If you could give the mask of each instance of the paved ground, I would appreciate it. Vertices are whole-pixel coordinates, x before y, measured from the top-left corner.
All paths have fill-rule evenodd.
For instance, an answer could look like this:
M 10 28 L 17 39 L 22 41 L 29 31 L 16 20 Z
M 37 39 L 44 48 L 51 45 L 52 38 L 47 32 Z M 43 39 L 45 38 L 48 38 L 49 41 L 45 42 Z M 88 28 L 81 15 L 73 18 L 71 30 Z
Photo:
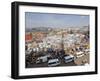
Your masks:
M 41 67 L 48 67 L 48 63 L 44 63 L 40 64 L 30 64 L 26 67 L 28 68 L 32 68 Z M 65 66 L 75 66 L 77 65 L 73 62 L 65 63 L 64 62 L 59 65 L 54 67 Z
M 89 62 L 89 54 L 87 54 L 74 60 L 74 63 L 73 61 L 68 63 L 65 63 L 64 60 L 60 59 L 60 65 L 54 67 L 65 66 L 78 66 L 83 64 L 81 63 L 85 60 L 86 60 L 88 64 Z M 35 64 L 37 63 L 32 63 L 27 65 L 26 68 L 32 68 L 45 67 L 49 67 L 48 64 L 48 62 L 44 62 L 46 63 Z
M 88 54 L 86 55 L 85 55 L 76 59 L 74 62 L 76 63 L 74 64 L 81 65 L 82 63 L 82 62 L 86 60 L 88 64 L 90 59 L 89 56 L 89 54 Z

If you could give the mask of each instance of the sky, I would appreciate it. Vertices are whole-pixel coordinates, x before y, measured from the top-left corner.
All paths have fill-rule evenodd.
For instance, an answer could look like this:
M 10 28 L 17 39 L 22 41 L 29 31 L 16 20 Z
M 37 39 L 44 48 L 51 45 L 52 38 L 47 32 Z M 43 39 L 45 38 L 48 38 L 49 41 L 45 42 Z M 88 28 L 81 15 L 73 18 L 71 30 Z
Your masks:
M 55 28 L 59 27 L 57 28 L 62 27 L 77 27 L 88 26 L 89 24 L 89 15 L 82 15 L 68 14 L 62 14 L 48 13 L 41 13 L 29 12 L 25 12 L 25 27 L 28 28 L 43 27 L 54 27 L 52 28 L 56 27 Z

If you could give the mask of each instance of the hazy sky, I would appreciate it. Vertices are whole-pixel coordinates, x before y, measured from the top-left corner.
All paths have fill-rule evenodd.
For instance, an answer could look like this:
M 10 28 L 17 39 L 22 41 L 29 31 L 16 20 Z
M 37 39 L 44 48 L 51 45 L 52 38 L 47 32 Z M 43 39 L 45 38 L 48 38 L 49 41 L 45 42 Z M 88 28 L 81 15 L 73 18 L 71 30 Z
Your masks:
M 87 15 L 80 15 L 66 14 L 59 14 L 45 13 L 37 13 L 29 12 L 25 12 L 25 24 L 26 28 L 41 27 L 65 27 L 72 26 L 70 27 L 74 26 L 73 27 L 79 26 L 77 27 L 84 26 L 88 26 L 89 24 L 89 16 Z

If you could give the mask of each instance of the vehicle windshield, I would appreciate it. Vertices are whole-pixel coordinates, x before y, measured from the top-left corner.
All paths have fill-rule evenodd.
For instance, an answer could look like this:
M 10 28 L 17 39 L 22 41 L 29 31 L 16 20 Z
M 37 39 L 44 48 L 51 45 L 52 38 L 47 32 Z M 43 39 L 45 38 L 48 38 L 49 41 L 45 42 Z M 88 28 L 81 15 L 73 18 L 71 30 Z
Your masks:
M 51 64 L 55 64 L 59 62 L 50 62 L 52 63 L 48 63 Z
M 67 58 L 69 59 L 64 59 L 66 60 L 70 60 L 74 58 Z

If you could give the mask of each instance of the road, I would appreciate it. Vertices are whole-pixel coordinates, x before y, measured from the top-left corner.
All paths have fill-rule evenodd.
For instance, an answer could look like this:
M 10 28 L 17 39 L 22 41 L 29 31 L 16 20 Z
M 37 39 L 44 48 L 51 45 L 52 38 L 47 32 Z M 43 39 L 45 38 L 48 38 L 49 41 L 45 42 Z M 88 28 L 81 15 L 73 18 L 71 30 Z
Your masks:
M 48 63 L 42 63 L 40 64 L 30 64 L 25 68 L 31 68 L 44 67 L 48 67 Z M 77 65 L 73 62 L 65 63 L 63 62 L 59 65 L 54 67 L 65 66 L 75 66 Z
M 83 64 L 83 61 L 88 61 L 86 63 L 90 64 L 89 63 L 89 54 L 87 54 L 83 56 L 78 58 L 71 62 L 67 63 L 65 63 L 63 59 L 59 59 L 60 61 L 60 65 L 56 66 L 53 67 L 66 66 L 78 66 Z M 38 63 L 40 64 L 33 63 L 27 64 L 26 68 L 32 68 L 45 67 L 49 67 L 48 64 L 48 62 L 44 62 L 46 63 Z

